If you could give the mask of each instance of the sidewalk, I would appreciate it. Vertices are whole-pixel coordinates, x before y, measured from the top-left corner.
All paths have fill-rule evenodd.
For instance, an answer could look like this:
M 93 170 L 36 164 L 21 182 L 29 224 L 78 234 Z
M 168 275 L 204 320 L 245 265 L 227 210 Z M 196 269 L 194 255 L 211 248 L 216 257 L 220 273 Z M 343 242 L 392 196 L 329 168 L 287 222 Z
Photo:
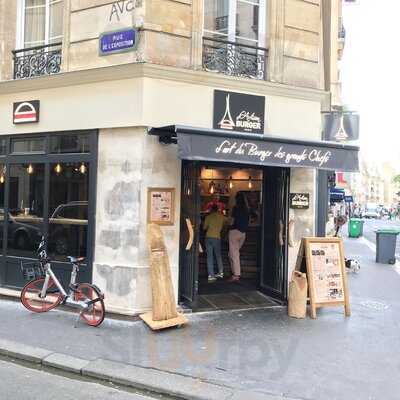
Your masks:
M 349 281 L 352 317 L 345 319 L 342 308 L 319 309 L 317 320 L 296 320 L 287 317 L 285 308 L 232 312 L 228 311 L 188 315 L 189 325 L 183 328 L 153 333 L 140 321 L 128 321 L 106 320 L 99 329 L 80 324 L 74 329 L 76 314 L 55 310 L 45 314 L 31 314 L 16 301 L 0 300 L 0 354 L 21 358 L 86 375 L 187 399 L 270 399 L 313 399 L 317 400 L 348 399 L 397 399 L 400 391 L 400 363 L 397 356 L 400 352 L 399 330 L 400 326 L 400 277 L 394 266 L 375 264 L 373 252 L 362 239 L 345 240 L 346 256 L 357 258 L 361 261 L 361 273 L 348 275 Z

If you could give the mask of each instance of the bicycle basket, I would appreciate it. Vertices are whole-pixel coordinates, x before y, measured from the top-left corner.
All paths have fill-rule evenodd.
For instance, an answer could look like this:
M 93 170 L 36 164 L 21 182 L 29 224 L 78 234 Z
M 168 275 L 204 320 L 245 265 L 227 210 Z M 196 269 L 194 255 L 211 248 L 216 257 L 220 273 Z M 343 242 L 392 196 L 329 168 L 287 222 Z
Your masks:
M 28 281 L 35 279 L 42 278 L 45 276 L 45 271 L 41 263 L 36 262 L 32 262 L 24 263 L 21 260 L 21 271 L 24 279 Z

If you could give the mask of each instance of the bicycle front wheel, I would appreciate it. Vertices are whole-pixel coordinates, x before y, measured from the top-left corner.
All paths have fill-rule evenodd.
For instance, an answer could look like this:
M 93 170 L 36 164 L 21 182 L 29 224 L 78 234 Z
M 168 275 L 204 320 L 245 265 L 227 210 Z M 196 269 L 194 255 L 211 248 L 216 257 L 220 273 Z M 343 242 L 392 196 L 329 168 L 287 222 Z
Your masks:
M 95 327 L 100 325 L 103 321 L 105 317 L 105 308 L 103 299 L 101 294 L 99 290 L 94 286 L 90 284 L 83 283 L 78 285 L 75 294 L 75 300 L 82 301 L 87 303 L 92 302 L 89 306 L 87 310 L 83 311 L 81 315 L 82 319 L 89 325 Z
M 26 284 L 22 290 L 20 298 L 21 302 L 28 310 L 39 313 L 48 311 L 52 309 L 61 303 L 63 296 L 57 287 L 52 279 L 50 279 L 48 285 L 45 296 L 41 297 L 42 288 L 43 288 L 45 280 L 44 278 L 40 278 L 31 281 Z

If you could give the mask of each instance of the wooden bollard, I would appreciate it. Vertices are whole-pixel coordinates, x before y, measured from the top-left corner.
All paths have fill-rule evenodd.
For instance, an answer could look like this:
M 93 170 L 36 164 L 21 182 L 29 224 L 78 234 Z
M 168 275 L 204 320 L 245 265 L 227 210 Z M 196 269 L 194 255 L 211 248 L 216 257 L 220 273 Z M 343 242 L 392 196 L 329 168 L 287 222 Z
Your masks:
M 149 325 L 151 329 L 156 330 L 163 329 L 168 327 L 179 326 L 187 323 L 187 318 L 183 315 L 177 312 L 175 299 L 173 289 L 168 253 L 164 241 L 163 234 L 159 225 L 155 224 L 149 224 L 147 234 L 151 275 L 152 303 L 152 311 L 139 316 Z

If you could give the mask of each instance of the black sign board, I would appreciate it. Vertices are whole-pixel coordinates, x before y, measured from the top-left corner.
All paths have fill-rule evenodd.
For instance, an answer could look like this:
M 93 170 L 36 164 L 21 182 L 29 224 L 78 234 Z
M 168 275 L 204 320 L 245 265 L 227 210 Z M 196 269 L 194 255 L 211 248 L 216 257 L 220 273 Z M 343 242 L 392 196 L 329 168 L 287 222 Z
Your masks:
M 32 101 L 17 102 L 13 104 L 13 124 L 35 123 L 39 122 L 40 102 L 39 100 L 30 100 Z
M 354 113 L 336 112 L 329 112 L 323 113 L 324 139 L 331 141 L 353 141 L 359 139 L 359 115 Z
M 307 143 L 280 141 L 266 136 L 250 138 L 254 135 L 246 135 L 242 138 L 240 133 L 223 135 L 187 134 L 178 132 L 177 136 L 180 159 L 231 162 L 249 164 L 288 167 L 310 167 L 320 169 L 343 171 L 358 171 L 358 148 L 353 146 L 330 146 L 323 143 Z
M 308 209 L 310 201 L 309 197 L 309 193 L 290 193 L 289 204 L 290 202 L 290 208 L 295 209 Z
M 215 90 L 214 93 L 214 102 L 213 125 L 213 129 L 220 129 L 228 131 L 238 131 L 250 133 L 264 133 L 265 105 L 265 97 L 225 91 Z

